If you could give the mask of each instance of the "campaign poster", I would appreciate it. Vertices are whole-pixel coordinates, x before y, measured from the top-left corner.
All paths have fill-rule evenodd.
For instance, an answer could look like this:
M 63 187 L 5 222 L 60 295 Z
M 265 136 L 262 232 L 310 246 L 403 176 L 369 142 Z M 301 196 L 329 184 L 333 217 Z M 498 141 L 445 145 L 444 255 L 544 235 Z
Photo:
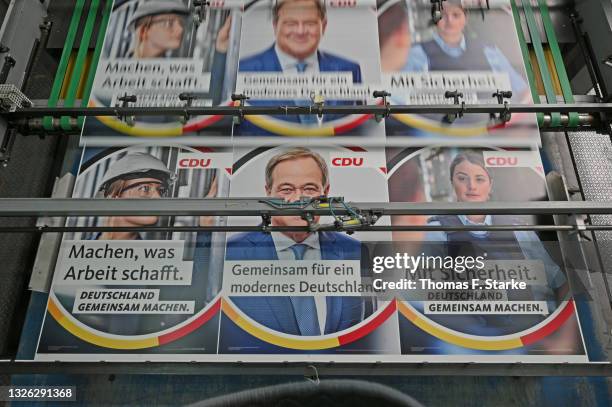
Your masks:
M 523 226 L 547 224 L 547 220 L 531 216 L 471 214 L 467 215 L 395 216 L 392 220 L 394 225 L 422 225 L 429 228 L 442 227 L 446 229 L 411 232 L 397 231 L 393 233 L 393 245 L 374 262 L 376 274 L 396 285 L 389 286 L 399 299 L 398 306 L 402 355 L 434 361 L 482 361 L 583 362 L 587 360 L 564 261 L 555 234 L 538 233 Z M 391 149 L 387 151 L 389 182 L 389 198 L 391 202 L 521 202 L 547 200 L 546 185 L 538 151 L 483 148 L 477 149 L 438 147 L 423 148 Z M 383 264 L 385 257 L 398 254 L 403 258 Z M 495 230 L 478 230 L 478 226 L 499 227 Z
M 234 142 L 243 145 L 277 145 L 284 142 L 301 143 L 308 139 L 327 144 L 350 143 L 362 146 L 385 142 L 384 125 L 369 114 L 317 114 L 317 105 L 332 107 L 347 107 L 378 103 L 372 93 L 380 88 L 380 74 L 375 3 L 369 0 L 283 1 L 257 0 L 245 7 L 242 24 L 236 92 L 250 99 L 244 101 L 246 106 L 280 106 L 278 114 L 260 115 L 247 115 L 234 128 Z M 308 111 L 316 114 L 296 114 L 292 108 L 314 106 Z
M 391 93 L 390 102 L 395 105 L 498 104 L 496 93 L 503 92 L 502 103 L 521 104 L 533 104 L 509 0 L 486 1 L 448 0 L 443 2 L 438 22 L 434 22 L 434 5 L 428 0 L 387 0 L 378 2 L 378 24 L 383 88 Z M 535 114 L 514 114 L 502 121 L 502 114 L 456 114 L 395 114 L 385 120 L 388 142 L 403 145 L 421 146 L 442 143 L 451 145 L 532 147 L 540 142 Z M 456 100 L 448 92 L 454 92 L 462 97 Z
M 170 231 L 163 227 L 184 227 L 220 225 L 221 221 L 216 218 L 185 216 L 112 216 L 68 218 L 68 227 L 157 227 L 157 230 L 113 230 L 66 232 L 61 244 L 37 352 L 36 360 L 189 360 L 196 355 L 216 353 L 220 305 L 218 273 L 213 271 L 222 266 L 223 254 L 215 252 L 218 245 L 200 245 L 197 233 L 178 230 Z M 74 198 L 133 199 L 184 198 L 211 198 L 228 196 L 232 153 L 210 148 L 193 148 L 175 145 L 159 146 L 141 145 L 124 148 L 85 148 L 73 194 Z M 216 238 L 224 239 L 220 232 Z
M 329 210 L 329 216 L 314 216 L 308 222 L 298 216 L 270 217 L 270 227 L 306 226 L 310 222 L 314 228 L 298 231 L 275 231 L 266 233 L 260 230 L 228 234 L 223 275 L 223 302 L 218 353 L 240 355 L 240 360 L 258 360 L 256 356 L 268 355 L 264 360 L 285 360 L 293 354 L 296 361 L 324 354 L 335 356 L 319 356 L 324 360 L 363 360 L 356 356 L 399 354 L 399 339 L 395 301 L 379 301 L 371 286 L 370 259 L 374 240 L 391 240 L 389 232 L 357 232 L 349 234 L 335 230 L 334 222 L 351 224 L 360 217 L 343 218 L 334 213 L 334 209 L 342 208 L 343 202 L 370 200 L 387 202 L 385 156 L 382 150 L 369 151 L 359 148 L 325 147 L 313 148 L 291 145 L 277 147 L 263 147 L 253 150 L 236 148 L 230 197 L 259 197 L 272 208 L 298 206 L 308 199 L 326 197 L 330 201 L 320 203 Z M 261 226 L 262 218 L 230 219 L 229 224 Z
M 188 0 L 115 0 L 96 73 L 89 102 L 89 107 L 186 107 L 229 106 L 236 76 L 242 2 L 229 0 L 198 6 Z M 140 143 L 144 141 L 161 143 L 176 142 L 187 145 L 226 145 L 231 143 L 232 116 L 185 116 L 138 115 L 134 116 L 100 116 L 87 118 L 82 133 L 81 144 L 91 146 L 120 146 Z

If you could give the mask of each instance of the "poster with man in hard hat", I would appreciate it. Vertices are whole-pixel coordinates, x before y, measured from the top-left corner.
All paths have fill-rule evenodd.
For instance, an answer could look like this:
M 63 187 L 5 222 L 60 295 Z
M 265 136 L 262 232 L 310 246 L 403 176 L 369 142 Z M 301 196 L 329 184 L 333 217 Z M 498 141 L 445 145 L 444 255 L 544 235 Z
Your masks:
M 223 246 L 216 242 L 224 240 L 223 233 L 216 233 L 211 244 L 204 248 L 196 246 L 196 232 L 169 229 L 169 227 L 219 226 L 224 221 L 215 217 L 126 215 L 120 216 L 72 218 L 67 219 L 67 227 L 85 227 L 84 231 L 65 233 L 59 253 L 38 349 L 38 359 L 69 358 L 98 360 L 137 359 L 139 354 L 176 354 L 207 354 L 216 352 L 220 302 L 219 295 L 223 254 Z M 185 198 L 211 198 L 228 196 L 232 152 L 208 148 L 142 145 L 117 149 L 89 148 L 84 150 L 80 170 L 73 193 L 73 198 L 134 199 Z
M 180 108 L 230 105 L 237 66 L 237 51 L 240 28 L 240 0 L 197 5 L 187 0 L 115 0 L 109 22 L 89 101 L 90 107 L 133 107 L 142 108 L 157 107 Z M 228 144 L 231 140 L 232 118 L 223 116 L 195 116 L 176 113 L 168 116 L 99 116 L 86 119 L 81 142 L 91 146 L 118 146 L 139 143 L 146 139 L 167 141 L 171 139 L 186 145 Z

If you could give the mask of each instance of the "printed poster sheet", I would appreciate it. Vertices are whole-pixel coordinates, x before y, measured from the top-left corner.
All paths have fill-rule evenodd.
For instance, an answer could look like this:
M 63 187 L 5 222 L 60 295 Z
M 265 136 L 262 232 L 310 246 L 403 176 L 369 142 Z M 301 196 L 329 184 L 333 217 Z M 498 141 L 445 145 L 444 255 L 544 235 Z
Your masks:
M 563 258 L 548 236 L 529 231 L 461 232 L 336 232 L 330 225 L 343 220 L 333 213 L 333 198 L 329 215 L 309 220 L 320 226 L 319 231 L 263 232 L 258 226 L 263 218 L 178 217 L 167 219 L 146 216 L 70 219 L 68 225 L 254 225 L 251 231 L 230 233 L 214 232 L 153 232 L 116 235 L 110 232 L 66 234 L 60 252 L 36 359 L 61 360 L 344 361 L 462 361 L 587 362 L 573 301 L 570 297 Z M 251 149 L 238 148 L 230 153 L 218 149 L 144 145 L 112 150 L 86 149 L 74 197 L 100 195 L 108 199 L 178 197 L 259 197 L 271 207 L 300 205 L 299 196 L 343 196 L 348 203 L 374 196 L 381 202 L 545 200 L 547 196 L 541 160 L 535 151 L 521 150 L 447 148 L 367 150 L 361 148 L 282 146 Z M 421 224 L 453 226 L 460 224 L 529 225 L 539 221 L 530 217 L 483 217 L 472 215 L 381 219 L 380 226 Z M 270 226 L 306 226 L 307 219 L 286 216 L 269 218 Z M 136 171 L 148 164 L 148 171 Z
M 224 1 L 204 8 L 196 7 L 192 1 L 176 0 L 115 0 L 96 73 L 89 102 L 90 107 L 185 107 L 228 106 L 232 104 L 231 97 L 236 67 L 235 63 L 239 33 L 241 1 Z M 136 144 L 148 139 L 163 143 L 174 140 L 195 145 L 216 144 L 231 144 L 232 116 L 137 116 L 100 116 L 86 118 L 81 141 L 82 145 L 113 146 Z
M 381 147 L 386 145 L 423 146 L 433 143 L 450 145 L 531 147 L 540 143 L 535 114 L 516 114 L 504 118 L 499 114 L 365 114 L 350 109 L 366 105 L 438 105 L 456 102 L 447 92 L 459 95 L 458 104 L 498 104 L 498 95 L 507 103 L 533 103 L 509 1 L 501 0 L 490 2 L 487 9 L 478 1 L 446 0 L 438 23 L 432 24 L 432 6 L 429 0 L 336 0 L 296 2 L 261 0 L 246 2 L 239 0 L 215 1 L 203 9 L 187 0 L 117 0 L 114 4 L 89 103 L 93 106 L 171 107 L 246 106 L 272 109 L 263 114 L 189 116 L 182 113 L 176 116 L 101 116 L 88 118 L 82 133 L 81 144 L 92 146 L 122 146 L 144 142 L 179 142 L 184 145 L 231 146 L 235 143 L 248 147 L 296 142 Z M 329 114 L 319 113 L 318 106 L 338 107 L 347 113 Z M 296 107 L 309 107 L 310 114 L 295 113 Z M 374 96 L 375 91 L 389 93 L 388 97 Z
M 220 301 L 219 297 L 220 283 L 209 270 L 222 263 L 222 253 L 215 253 L 215 249 L 198 250 L 196 233 L 164 231 L 162 227 L 212 225 L 216 220 L 181 216 L 166 217 L 149 216 L 69 218 L 66 225 L 86 227 L 159 227 L 159 231 L 131 232 L 82 232 L 65 234 L 61 245 L 38 352 L 65 355 L 88 353 L 98 359 L 109 353 L 121 352 L 138 360 L 140 354 L 203 354 L 216 353 Z M 136 199 L 224 197 L 228 195 L 232 153 L 206 148 L 197 149 L 175 146 L 140 146 L 118 149 L 86 149 L 73 194 L 76 198 Z
M 337 214 L 349 202 L 518 202 L 547 200 L 545 171 L 537 150 L 526 149 L 540 143 L 534 115 L 513 115 L 507 123 L 491 115 L 444 116 L 440 115 L 297 114 L 292 108 L 318 103 L 345 108 L 385 102 L 371 93 L 386 89 L 389 103 L 421 105 L 451 103 L 445 91 L 461 92 L 466 103 L 498 103 L 492 94 L 501 91 L 511 103 L 532 103 L 510 7 L 507 0 L 491 1 L 489 10 L 474 1 L 445 0 L 441 20 L 433 25 L 429 0 L 344 0 L 214 1 L 203 11 L 188 0 L 116 0 L 91 96 L 91 106 L 118 106 L 122 97 L 136 95 L 135 106 L 184 106 L 186 94 L 193 106 L 230 106 L 232 93 L 249 97 L 241 103 L 263 109 L 285 106 L 266 115 L 187 117 L 103 117 L 87 119 L 82 136 L 84 150 L 73 197 L 115 199 L 200 198 L 257 198 L 271 208 L 299 208 L 306 198 L 319 198 L 327 213 L 319 217 L 128 216 L 69 218 L 66 225 L 86 228 L 63 236 L 36 356 L 36 360 L 283 361 L 392 362 L 452 361 L 588 362 L 568 276 L 573 264 L 560 251 L 556 234 L 531 232 L 528 225 L 553 223 L 551 219 L 521 216 L 448 215 L 382 217 L 375 225 L 383 230 L 352 231 L 376 213 Z M 239 232 L 168 230 L 172 227 L 227 226 L 247 228 Z M 477 230 L 481 224 L 498 228 L 492 231 Z M 145 229 L 112 231 L 119 226 Z M 350 233 L 337 231 L 340 224 Z
M 479 1 L 446 0 L 439 21 L 432 24 L 432 6 L 429 0 L 381 2 L 378 12 L 379 36 L 383 88 L 391 93 L 391 103 L 395 105 L 437 105 L 456 102 L 448 92 L 453 92 L 462 96 L 457 103 L 476 104 L 498 104 L 498 98 L 493 95 L 501 91 L 506 103 L 533 104 L 509 1 L 487 1 L 488 7 Z M 395 114 L 385 121 L 388 145 L 426 145 L 430 143 L 447 143 L 451 145 L 524 145 L 538 139 L 535 114 L 513 114 L 509 122 L 502 121 L 498 115 L 480 114 L 468 114 L 450 117 L 442 114 Z

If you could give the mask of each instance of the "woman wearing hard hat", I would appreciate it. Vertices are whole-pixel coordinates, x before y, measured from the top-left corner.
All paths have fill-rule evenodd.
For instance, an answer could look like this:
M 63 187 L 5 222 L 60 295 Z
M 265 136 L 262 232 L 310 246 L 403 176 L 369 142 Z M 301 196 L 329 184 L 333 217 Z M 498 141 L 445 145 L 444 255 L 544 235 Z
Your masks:
M 133 33 L 134 45 L 128 56 L 135 58 L 163 58 L 169 52 L 180 48 L 182 42 L 186 19 L 189 14 L 189 10 L 181 0 L 149 0 L 145 2 L 140 2 L 138 8 L 130 18 L 129 23 L 129 28 Z
M 105 198 L 114 199 L 152 199 L 165 197 L 171 184 L 174 180 L 174 175 L 163 162 L 149 154 L 140 152 L 127 154 L 112 164 L 103 177 L 99 190 Z M 104 226 L 114 227 L 149 226 L 156 224 L 159 216 L 116 216 L 107 218 Z M 116 232 L 105 232 L 95 235 L 93 239 L 102 240 L 130 240 L 141 239 L 139 232 L 123 231 Z

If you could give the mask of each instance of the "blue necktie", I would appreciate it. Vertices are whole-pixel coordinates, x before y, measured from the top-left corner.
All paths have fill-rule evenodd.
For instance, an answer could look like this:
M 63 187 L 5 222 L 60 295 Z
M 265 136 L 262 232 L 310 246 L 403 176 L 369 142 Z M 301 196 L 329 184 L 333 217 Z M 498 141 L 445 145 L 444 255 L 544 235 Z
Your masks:
M 303 61 L 298 61 L 296 64 L 297 71 L 298 73 L 302 73 L 305 72 L 308 65 L 309 64 Z
M 293 307 L 295 316 L 301 335 L 306 336 L 312 336 L 321 334 L 319 327 L 316 305 L 313 296 L 307 297 L 290 297 L 291 302 Z M 305 252 L 308 246 L 304 244 L 296 244 L 290 247 L 290 248 L 294 254 L 296 260 L 303 260 Z
M 305 124 L 312 124 L 317 122 L 317 120 L 316 116 L 312 115 L 299 115 L 299 117 L 300 123 Z M 303 61 L 298 61 L 296 64 L 296 68 L 298 73 L 302 73 L 306 72 L 306 69 L 308 65 L 309 64 Z M 304 105 L 304 102 L 300 100 L 301 101 L 296 101 L 298 105 Z

